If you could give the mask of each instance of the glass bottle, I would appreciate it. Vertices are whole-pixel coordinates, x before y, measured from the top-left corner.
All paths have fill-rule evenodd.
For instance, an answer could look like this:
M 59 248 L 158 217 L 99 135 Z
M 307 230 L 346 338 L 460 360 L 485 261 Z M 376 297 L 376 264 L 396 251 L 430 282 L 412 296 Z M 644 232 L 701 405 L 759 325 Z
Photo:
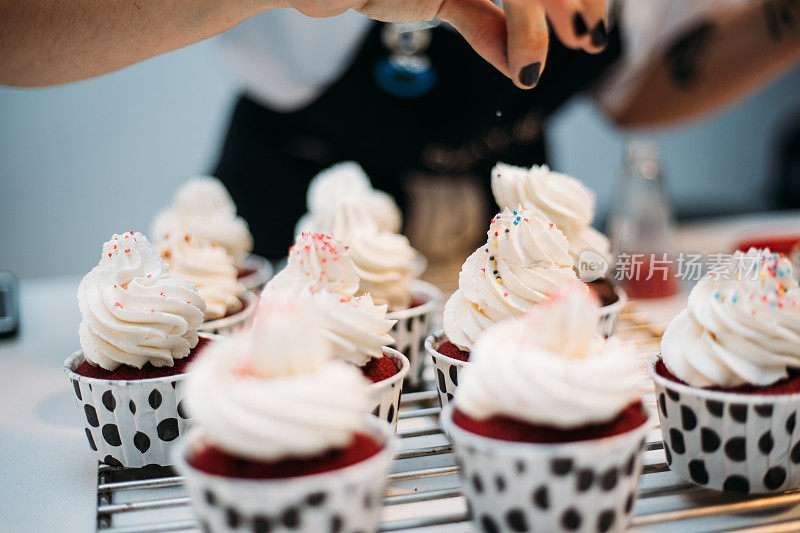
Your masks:
M 673 247 L 673 219 L 672 210 L 664 186 L 664 181 L 659 162 L 659 149 L 653 141 L 633 140 L 628 144 L 623 164 L 623 172 L 618 184 L 609 219 L 609 234 L 616 257 L 615 278 L 632 298 L 638 299 L 671 296 L 678 292 L 675 257 Z

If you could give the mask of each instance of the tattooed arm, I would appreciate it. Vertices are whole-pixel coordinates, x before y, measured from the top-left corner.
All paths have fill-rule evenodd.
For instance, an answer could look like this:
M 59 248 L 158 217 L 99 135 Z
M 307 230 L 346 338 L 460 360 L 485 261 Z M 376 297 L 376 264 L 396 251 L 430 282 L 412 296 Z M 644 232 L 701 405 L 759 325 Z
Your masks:
M 641 84 L 627 106 L 620 112 L 610 113 L 617 124 L 624 127 L 638 127 L 657 126 L 689 120 L 722 108 L 748 95 L 800 61 L 800 0 L 760 0 L 751 4 L 727 9 L 712 20 L 703 22 L 690 29 L 672 43 L 661 57 L 655 60 L 644 74 L 645 81 Z

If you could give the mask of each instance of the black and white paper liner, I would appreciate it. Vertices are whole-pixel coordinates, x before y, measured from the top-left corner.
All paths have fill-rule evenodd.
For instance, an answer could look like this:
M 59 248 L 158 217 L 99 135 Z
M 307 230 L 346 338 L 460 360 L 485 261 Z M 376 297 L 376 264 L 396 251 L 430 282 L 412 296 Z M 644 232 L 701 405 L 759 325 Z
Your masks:
M 186 374 L 141 380 L 105 380 L 83 376 L 74 371 L 85 361 L 82 351 L 78 351 L 65 361 L 65 371 L 70 381 L 84 424 L 85 433 L 91 450 L 99 461 L 111 466 L 135 468 L 150 465 L 171 465 L 170 450 L 179 436 L 186 432 L 191 423 L 183 403 L 185 378 Z M 216 336 L 201 332 L 200 336 L 214 340 L 220 339 Z
M 234 332 L 251 326 L 258 303 L 259 298 L 257 294 L 252 291 L 248 290 L 245 295 L 244 300 L 244 306 L 240 311 L 229 316 L 214 320 L 204 322 L 198 327 L 198 331 L 210 333 L 225 336 L 231 336 Z
M 472 522 L 476 531 L 495 531 L 500 532 L 537 531 L 614 532 L 624 531 L 631 517 L 637 493 L 645 435 L 650 426 L 649 421 L 636 429 L 620 435 L 596 440 L 558 444 L 537 444 L 505 441 L 480 436 L 462 429 L 452 422 L 452 404 L 443 407 L 441 418 L 444 430 L 453 442 L 456 459 L 460 467 L 462 490 L 467 500 Z
M 628 297 L 626 292 L 619 286 L 615 286 L 614 291 L 618 298 L 614 303 L 601 307 L 598 326 L 598 333 L 605 337 L 609 337 L 613 335 L 616 329 L 621 311 L 628 304 Z
M 324 532 L 376 532 L 380 523 L 383 497 L 393 449 L 393 432 L 387 422 L 370 417 L 367 430 L 384 444 L 383 450 L 374 456 L 354 465 L 329 472 L 279 480 L 252 480 L 229 478 L 208 474 L 189 466 L 186 458 L 192 447 L 197 446 L 201 438 L 196 428 L 174 450 L 176 469 L 185 476 L 194 512 L 204 531 L 223 532 L 241 531 L 274 533 L 291 531 Z
M 469 361 L 462 361 L 448 357 L 438 352 L 437 348 L 447 340 L 442 329 L 427 337 L 424 344 L 426 352 L 430 355 L 433 360 L 437 391 L 440 401 L 440 405 L 443 407 L 449 403 L 453 398 L 459 382 L 459 375 L 463 368 L 469 365 Z
M 407 356 L 410 363 L 410 368 L 406 378 L 406 387 L 413 389 L 419 388 L 422 383 L 422 376 L 424 369 L 424 341 L 430 331 L 441 301 L 442 293 L 435 285 L 419 280 L 414 280 L 411 285 L 413 300 L 425 302 L 415 307 L 399 311 L 388 313 L 387 318 L 397 321 L 390 332 L 395 341 L 391 346 Z
M 749 494 L 782 492 L 800 487 L 800 430 L 798 417 L 800 409 L 800 394 L 782 395 L 758 395 L 718 392 L 695 388 L 676 383 L 657 374 L 654 366 L 660 360 L 659 356 L 649 362 L 648 372 L 655 384 L 657 408 L 667 464 L 676 475 L 699 486 L 720 491 Z
M 271 278 L 274 272 L 273 267 L 269 260 L 261 256 L 253 254 L 248 254 L 242 262 L 240 268 L 255 271 L 238 279 L 249 290 L 259 293 Z
M 398 373 L 391 377 L 382 381 L 369 385 L 369 391 L 370 397 L 374 402 L 371 409 L 371 414 L 376 417 L 385 421 L 396 431 L 398 419 L 400 398 L 402 393 L 404 379 L 408 373 L 410 366 L 409 361 L 403 354 L 392 348 L 383 347 L 383 351 L 384 355 L 392 359 L 399 369 Z

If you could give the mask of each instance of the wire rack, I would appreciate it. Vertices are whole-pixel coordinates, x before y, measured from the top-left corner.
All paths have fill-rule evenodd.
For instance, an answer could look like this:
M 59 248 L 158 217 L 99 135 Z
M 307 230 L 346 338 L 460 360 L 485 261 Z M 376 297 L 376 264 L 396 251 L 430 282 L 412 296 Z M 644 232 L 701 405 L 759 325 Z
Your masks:
M 398 443 L 384 501 L 384 519 L 380 531 L 449 532 L 467 532 L 471 529 L 451 446 L 439 426 L 438 415 L 440 410 L 432 379 L 428 380 L 426 391 L 403 394 L 399 416 Z M 695 487 L 673 475 L 666 464 L 657 423 L 649 433 L 644 453 L 639 495 L 631 531 L 737 531 L 777 533 L 800 530 L 800 490 L 760 497 L 735 497 Z M 99 465 L 97 479 L 97 529 L 104 533 L 196 531 L 198 526 L 192 515 L 182 478 L 169 468 L 122 469 Z M 634 342 L 643 366 L 658 350 L 663 324 L 651 324 L 633 313 L 622 316 L 617 334 Z M 643 374 L 642 391 L 649 410 L 654 411 L 655 401 L 650 384 Z

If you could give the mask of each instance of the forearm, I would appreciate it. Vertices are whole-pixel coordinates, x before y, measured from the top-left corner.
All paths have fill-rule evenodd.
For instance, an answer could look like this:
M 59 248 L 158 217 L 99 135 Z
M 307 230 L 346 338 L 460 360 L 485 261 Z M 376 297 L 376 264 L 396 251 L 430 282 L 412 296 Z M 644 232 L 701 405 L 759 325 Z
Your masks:
M 659 126 L 689 120 L 723 107 L 745 96 L 787 69 L 800 60 L 800 0 L 763 0 L 735 10 L 712 21 L 704 22 L 688 32 L 671 45 L 661 58 L 654 62 L 628 107 L 614 117 L 616 122 L 623 127 Z
M 58 84 L 96 76 L 211 37 L 270 7 L 270 0 L 0 0 L 0 84 L 31 86 Z

